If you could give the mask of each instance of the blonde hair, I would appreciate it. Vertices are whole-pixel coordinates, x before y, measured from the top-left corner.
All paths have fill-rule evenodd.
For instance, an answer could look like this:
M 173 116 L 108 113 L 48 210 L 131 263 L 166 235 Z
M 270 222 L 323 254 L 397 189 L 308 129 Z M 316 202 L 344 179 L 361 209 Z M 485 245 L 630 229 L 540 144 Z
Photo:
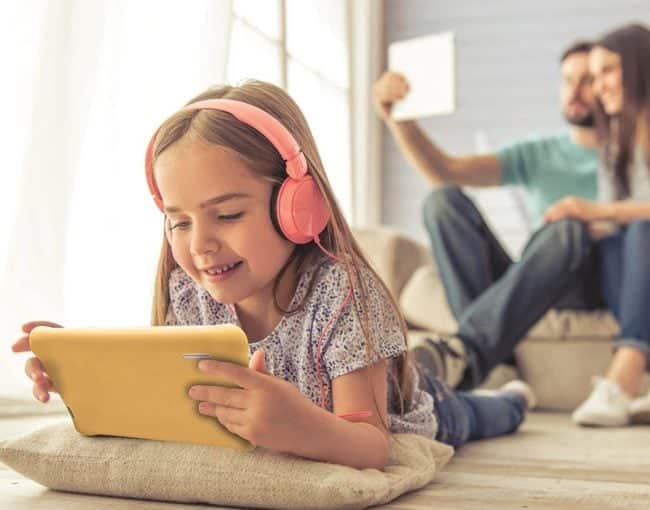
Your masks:
M 370 265 L 357 244 L 335 198 L 328 180 L 313 137 L 306 121 L 298 106 L 281 88 L 265 82 L 250 80 L 239 86 L 222 86 L 209 89 L 192 99 L 188 104 L 207 99 L 225 98 L 244 102 L 255 106 L 270 114 L 284 125 L 302 148 L 310 173 L 320 190 L 331 213 L 328 225 L 320 236 L 323 247 L 338 258 L 345 261 L 350 284 L 354 289 L 352 301 L 369 349 L 381 342 L 380 338 L 372 338 L 366 286 L 362 278 L 356 275 L 368 274 L 377 281 L 399 322 L 402 333 L 406 340 L 406 326 L 396 303 L 387 287 Z M 253 171 L 262 177 L 275 183 L 281 183 L 286 177 L 285 165 L 274 146 L 258 131 L 225 112 L 205 109 L 201 110 L 182 110 L 173 115 L 161 125 L 153 147 L 153 162 L 167 148 L 190 132 L 208 143 L 226 147 L 237 153 Z M 173 258 L 167 238 L 164 234 L 156 276 L 152 312 L 152 325 L 164 325 L 169 306 L 169 292 L 168 283 L 170 275 L 177 265 Z M 397 361 L 396 366 L 401 410 L 408 408 L 413 390 L 409 370 L 408 356 L 405 352 Z M 276 278 L 275 290 L 282 275 L 293 260 L 299 268 L 316 259 L 321 250 L 314 242 L 303 245 L 296 245 L 294 252 Z M 281 310 L 276 298 L 276 305 L 282 312 L 291 313 L 300 309 L 304 302 L 294 311 Z M 310 287 L 314 287 L 315 271 Z

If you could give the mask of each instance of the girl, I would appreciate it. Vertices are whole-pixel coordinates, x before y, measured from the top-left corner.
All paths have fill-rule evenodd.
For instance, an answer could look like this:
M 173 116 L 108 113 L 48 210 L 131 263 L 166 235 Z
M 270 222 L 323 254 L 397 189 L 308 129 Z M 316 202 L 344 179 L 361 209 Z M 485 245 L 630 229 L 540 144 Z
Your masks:
M 599 101 L 597 112 L 597 125 L 603 149 L 600 182 L 601 201 L 596 203 L 570 198 L 559 203 L 548 211 L 546 219 L 551 222 L 569 216 L 590 223 L 592 229 L 602 237 L 605 224 L 609 234 L 596 243 L 602 293 L 608 308 L 617 317 L 621 329 L 614 356 L 605 378 L 596 378 L 593 391 L 587 400 L 573 412 L 573 419 L 581 425 L 621 426 L 630 422 L 650 419 L 650 394 L 634 401 L 650 358 L 650 316 L 647 309 L 650 298 L 650 146 L 650 29 L 639 25 L 629 25 L 611 32 L 598 41 L 590 53 L 590 69 L 595 93 Z
M 335 200 L 309 128 L 297 105 L 278 87 L 253 80 L 239 87 L 222 87 L 206 91 L 162 124 L 147 150 L 148 182 L 157 205 L 164 211 L 164 234 L 153 303 L 153 325 L 191 325 L 233 323 L 242 327 L 249 340 L 252 355 L 248 369 L 224 362 L 200 361 L 200 370 L 226 377 L 241 387 L 235 389 L 195 386 L 188 396 L 198 402 L 199 412 L 217 419 L 229 430 L 264 448 L 359 468 L 384 468 L 389 456 L 389 432 L 412 432 L 459 446 L 468 440 L 501 435 L 519 428 L 533 395 L 523 383 L 511 384 L 492 396 L 454 394 L 433 377 L 420 378 L 406 355 L 405 325 L 389 292 L 360 251 Z M 34 394 L 44 402 L 54 388 L 36 357 L 27 361 L 26 371 L 35 380 Z M 14 345 L 16 351 L 28 349 L 28 336 L 35 323 L 23 327 L 27 334 Z

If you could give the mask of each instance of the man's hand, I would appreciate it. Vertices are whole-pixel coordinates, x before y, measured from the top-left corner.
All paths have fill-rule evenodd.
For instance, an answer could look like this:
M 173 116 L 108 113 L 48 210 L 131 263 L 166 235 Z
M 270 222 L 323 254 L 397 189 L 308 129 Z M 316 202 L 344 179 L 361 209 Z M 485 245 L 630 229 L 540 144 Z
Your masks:
M 216 418 L 221 424 L 230 431 L 259 446 L 281 452 L 291 452 L 291 446 L 306 436 L 308 415 L 315 405 L 292 384 L 268 373 L 265 364 L 263 351 L 259 350 L 254 353 L 247 368 L 232 363 L 212 361 L 201 361 L 198 368 L 205 373 L 222 376 L 236 384 L 241 388 L 228 388 L 216 386 L 195 386 L 190 388 L 189 397 L 199 402 L 199 413 Z
M 548 208 L 544 215 L 544 223 L 551 223 L 566 218 L 571 218 L 587 222 L 599 220 L 610 219 L 611 214 L 607 204 L 599 203 L 586 200 L 574 196 L 570 196 L 560 200 Z
M 394 102 L 403 99 L 409 91 L 409 85 L 404 76 L 391 71 L 385 71 L 373 86 L 373 101 L 375 109 L 379 116 L 385 121 L 390 121 L 390 113 Z

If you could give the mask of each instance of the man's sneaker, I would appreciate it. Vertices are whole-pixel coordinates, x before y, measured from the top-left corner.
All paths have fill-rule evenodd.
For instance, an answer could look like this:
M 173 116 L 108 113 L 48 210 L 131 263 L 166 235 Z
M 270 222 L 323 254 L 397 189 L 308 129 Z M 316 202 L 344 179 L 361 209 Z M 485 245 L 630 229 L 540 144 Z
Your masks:
M 650 392 L 644 396 L 634 399 L 631 403 L 629 408 L 630 418 L 630 422 L 634 424 L 650 424 Z
M 593 383 L 593 389 L 589 397 L 572 414 L 573 421 L 579 425 L 592 426 L 614 427 L 628 425 L 630 416 L 630 407 L 632 400 L 620 387 L 616 382 L 600 377 L 595 377 Z
M 537 398 L 531 386 L 522 380 L 516 379 L 506 383 L 498 389 L 477 389 L 470 392 L 473 394 L 483 396 L 502 396 L 508 394 L 515 395 L 521 398 L 525 403 L 527 411 L 533 410 L 537 404 Z
M 410 349 L 413 357 L 421 370 L 428 374 L 436 377 L 444 382 L 451 387 L 456 387 L 463 377 L 467 364 L 465 347 L 463 343 L 458 337 L 452 336 L 436 336 L 430 337 L 415 338 L 410 344 Z

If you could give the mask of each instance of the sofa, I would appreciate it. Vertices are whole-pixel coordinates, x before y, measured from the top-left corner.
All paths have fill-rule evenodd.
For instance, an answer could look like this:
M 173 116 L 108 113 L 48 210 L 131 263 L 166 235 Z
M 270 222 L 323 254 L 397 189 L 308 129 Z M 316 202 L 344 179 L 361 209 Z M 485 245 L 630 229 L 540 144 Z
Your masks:
M 515 354 L 516 368 L 499 366 L 484 384 L 488 387 L 493 387 L 515 377 L 520 377 L 529 383 L 536 392 L 540 409 L 562 411 L 571 411 L 589 395 L 592 376 L 605 373 L 612 356 L 611 344 L 619 329 L 615 319 L 606 311 L 581 312 L 551 310 L 533 327 L 519 344 Z M 372 265 L 384 280 L 398 302 L 409 328 L 409 342 L 414 343 L 423 337 L 439 334 L 453 334 L 456 329 L 456 321 L 448 306 L 441 278 L 430 248 L 385 226 L 354 230 L 354 235 Z M 650 386 L 650 378 L 646 376 L 643 386 L 645 392 Z

